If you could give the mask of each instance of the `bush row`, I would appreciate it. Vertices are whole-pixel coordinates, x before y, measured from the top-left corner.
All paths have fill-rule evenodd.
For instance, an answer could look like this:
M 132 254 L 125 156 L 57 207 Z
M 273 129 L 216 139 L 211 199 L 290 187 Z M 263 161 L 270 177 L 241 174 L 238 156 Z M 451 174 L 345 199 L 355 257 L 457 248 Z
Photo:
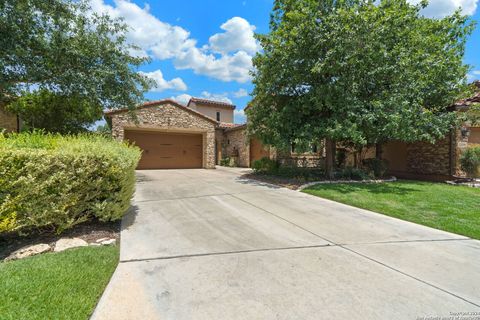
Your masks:
M 0 134 L 0 232 L 17 231 L 26 233 L 37 228 L 53 228 L 57 233 L 94 217 L 102 221 L 119 220 L 129 207 L 134 190 L 135 180 L 135 169 L 140 157 L 140 149 L 112 140 L 111 138 L 94 135 L 63 136 L 50 134 L 34 133 L 23 133 L 6 136 Z
M 259 174 L 268 174 L 282 177 L 300 179 L 307 181 L 322 179 L 325 179 L 325 172 L 323 168 L 311 168 L 297 167 L 283 166 L 277 161 L 265 157 L 252 163 L 252 169 Z M 344 180 L 366 180 L 376 178 L 384 177 L 387 170 L 387 161 L 374 159 L 366 159 L 363 164 L 363 168 L 346 167 L 337 169 L 334 175 L 335 179 Z

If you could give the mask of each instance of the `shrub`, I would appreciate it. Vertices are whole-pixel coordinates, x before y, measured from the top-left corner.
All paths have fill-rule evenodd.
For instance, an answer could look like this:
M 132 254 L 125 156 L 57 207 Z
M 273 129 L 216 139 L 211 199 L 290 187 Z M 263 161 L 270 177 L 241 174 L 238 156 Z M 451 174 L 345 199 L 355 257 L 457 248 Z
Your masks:
M 279 167 L 279 166 L 278 162 L 267 157 L 264 157 L 259 160 L 254 161 L 252 165 L 252 168 L 255 172 L 260 173 L 273 173 L 277 171 Z
M 67 136 L 37 133 L 16 134 L 5 136 L 0 134 L 0 232 L 15 231 L 26 233 L 36 228 L 52 228 L 59 233 L 68 228 L 94 217 L 102 221 L 111 221 L 120 219 L 129 207 L 135 184 L 135 169 L 140 157 L 140 150 L 100 135 L 89 135 Z
M 228 157 L 226 157 L 220 160 L 220 165 L 222 166 L 226 166 L 227 168 L 230 164 L 230 158 Z
M 470 177 L 480 177 L 480 147 L 474 147 L 466 150 L 462 154 L 460 158 L 461 169 Z
M 373 177 L 378 178 L 384 177 L 387 171 L 388 167 L 388 161 L 375 158 L 371 158 L 363 160 L 363 164 L 366 169 Z
M 348 166 L 347 167 L 339 171 L 335 172 L 335 179 L 356 180 L 367 180 L 371 178 L 366 172 L 360 169 Z

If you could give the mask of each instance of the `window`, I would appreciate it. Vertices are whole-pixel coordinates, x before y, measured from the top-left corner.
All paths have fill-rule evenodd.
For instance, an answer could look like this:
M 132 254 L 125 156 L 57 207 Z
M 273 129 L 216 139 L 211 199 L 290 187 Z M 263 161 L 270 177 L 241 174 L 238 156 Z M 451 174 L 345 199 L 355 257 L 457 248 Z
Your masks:
M 219 121 L 220 121 L 220 112 L 217 111 L 216 114 L 216 120 Z

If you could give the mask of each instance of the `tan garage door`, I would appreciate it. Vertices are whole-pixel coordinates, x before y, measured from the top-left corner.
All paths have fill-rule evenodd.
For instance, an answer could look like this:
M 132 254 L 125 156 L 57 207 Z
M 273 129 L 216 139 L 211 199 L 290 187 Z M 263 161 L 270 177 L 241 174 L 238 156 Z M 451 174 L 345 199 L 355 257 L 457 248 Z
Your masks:
M 125 139 L 134 143 L 143 150 L 142 157 L 137 169 L 173 169 L 196 168 L 202 168 L 202 134 L 162 133 L 151 131 L 125 131 Z

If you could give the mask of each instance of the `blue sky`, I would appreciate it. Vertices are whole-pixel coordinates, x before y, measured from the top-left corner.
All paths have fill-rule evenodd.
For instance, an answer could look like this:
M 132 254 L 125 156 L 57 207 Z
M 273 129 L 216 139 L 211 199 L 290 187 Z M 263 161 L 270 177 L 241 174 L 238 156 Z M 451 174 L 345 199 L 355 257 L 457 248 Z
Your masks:
M 146 98 L 151 100 L 173 98 L 184 104 L 192 96 L 221 100 L 231 102 L 237 106 L 235 121 L 239 123 L 244 122 L 243 109 L 247 104 L 252 87 L 248 73 L 251 68 L 251 59 L 259 48 L 258 44 L 253 38 L 253 32 L 268 33 L 269 17 L 274 0 L 189 0 L 161 1 L 147 0 L 143 1 L 133 0 L 91 0 L 93 10 L 107 13 L 115 17 L 123 17 L 131 29 L 128 35 L 128 40 L 142 48 L 134 54 L 150 56 L 153 61 L 140 70 L 157 81 L 158 86 L 151 92 L 147 93 Z M 477 7 L 479 0 L 431 0 L 429 6 L 425 11 L 425 15 L 438 17 L 451 13 L 459 5 L 475 20 L 480 21 L 480 11 Z M 469 80 L 480 79 L 480 28 L 478 26 L 468 42 L 465 61 L 473 67 L 469 75 Z M 414 3 L 421 0 L 409 0 Z

